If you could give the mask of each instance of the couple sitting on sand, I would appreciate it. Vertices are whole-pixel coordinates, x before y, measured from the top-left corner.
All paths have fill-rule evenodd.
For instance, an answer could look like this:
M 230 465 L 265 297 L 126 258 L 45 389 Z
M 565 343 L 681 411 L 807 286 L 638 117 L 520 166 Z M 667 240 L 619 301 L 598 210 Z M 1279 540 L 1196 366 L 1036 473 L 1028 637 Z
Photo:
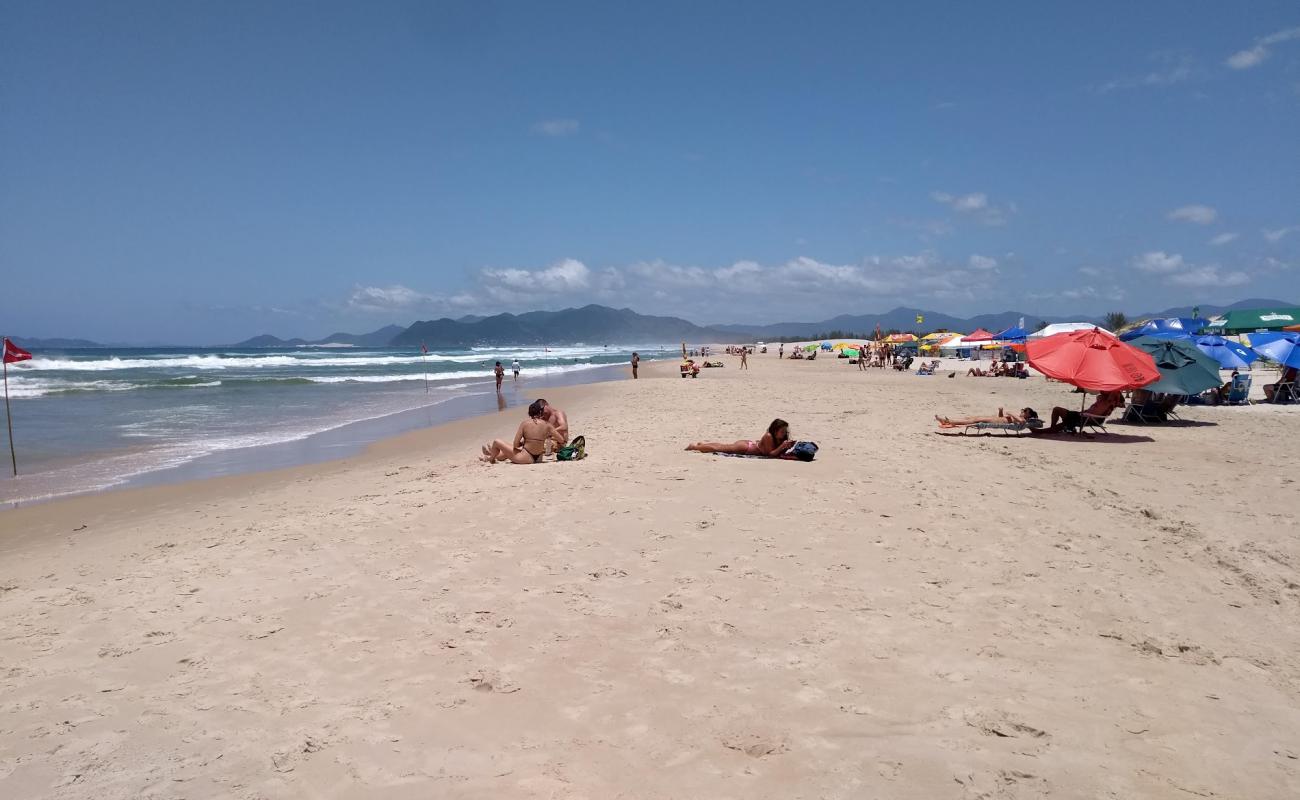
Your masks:
M 549 404 L 545 399 L 537 399 L 528 408 L 528 418 L 520 423 L 512 444 L 498 438 L 483 446 L 480 460 L 492 464 L 502 461 L 518 464 L 539 464 L 546 452 L 547 441 L 553 441 L 557 450 L 567 444 L 569 431 L 566 414 Z
M 999 408 L 996 417 L 974 417 L 955 419 L 935 415 L 936 420 L 942 428 L 966 427 L 984 423 L 999 423 L 1022 424 L 1029 428 L 1031 433 L 1039 435 L 1057 433 L 1066 429 L 1077 430 L 1088 418 L 1104 422 L 1115 409 L 1125 407 L 1125 401 L 1122 392 L 1117 391 L 1101 392 L 1093 405 L 1082 411 L 1072 411 L 1059 406 L 1052 409 L 1050 424 L 1046 427 L 1040 427 L 1043 423 L 1032 408 L 1023 408 L 1019 414 L 1010 414 Z

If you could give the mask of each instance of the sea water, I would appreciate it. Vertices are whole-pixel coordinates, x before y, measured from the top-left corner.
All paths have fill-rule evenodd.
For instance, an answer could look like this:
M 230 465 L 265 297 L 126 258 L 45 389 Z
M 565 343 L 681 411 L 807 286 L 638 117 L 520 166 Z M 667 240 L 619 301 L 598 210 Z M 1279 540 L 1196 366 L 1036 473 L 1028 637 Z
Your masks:
M 398 431 L 530 402 L 541 388 L 621 376 L 612 365 L 626 365 L 634 348 L 645 358 L 670 355 L 667 347 L 621 348 L 576 345 L 563 347 L 479 348 L 422 353 L 417 349 L 318 347 L 256 349 L 206 348 L 143 348 L 36 350 L 32 360 L 9 365 L 9 385 L 20 478 L 0 477 L 0 502 L 14 503 L 149 481 L 150 476 L 170 475 L 183 479 L 288 465 L 343 454 L 338 436 L 330 443 L 334 450 L 274 447 L 319 438 L 327 432 L 347 428 L 350 448 Z M 506 369 L 505 392 L 497 398 L 492 366 L 499 360 Z M 522 364 L 521 381 L 514 383 L 510 364 L 517 358 Z M 357 425 L 392 418 L 402 423 Z

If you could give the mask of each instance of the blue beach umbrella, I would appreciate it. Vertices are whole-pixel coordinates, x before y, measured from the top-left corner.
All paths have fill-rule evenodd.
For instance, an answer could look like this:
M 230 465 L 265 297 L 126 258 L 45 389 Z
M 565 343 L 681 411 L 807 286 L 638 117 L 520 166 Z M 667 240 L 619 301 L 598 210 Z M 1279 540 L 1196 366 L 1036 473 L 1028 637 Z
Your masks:
M 1175 338 L 1190 337 L 1201 329 L 1207 324 L 1207 320 L 1196 318 L 1166 318 L 1164 319 L 1152 319 L 1135 328 L 1124 333 L 1119 336 L 1121 341 L 1128 341 L 1143 336 L 1162 338 Z
M 1214 335 L 1194 337 L 1197 348 L 1218 362 L 1222 369 L 1240 369 L 1245 368 L 1258 359 L 1258 355 L 1251 349 L 1233 340 Z
M 1267 332 L 1247 335 L 1252 347 L 1259 354 L 1286 366 L 1300 368 L 1300 333 Z

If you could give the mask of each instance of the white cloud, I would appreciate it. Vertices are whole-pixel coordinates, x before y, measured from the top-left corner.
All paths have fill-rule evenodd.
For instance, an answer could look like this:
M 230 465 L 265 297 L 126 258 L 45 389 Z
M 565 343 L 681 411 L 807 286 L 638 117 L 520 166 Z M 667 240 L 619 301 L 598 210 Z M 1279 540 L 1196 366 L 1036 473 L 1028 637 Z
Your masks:
M 506 269 L 485 268 L 480 271 L 480 280 L 485 291 L 493 298 L 507 302 L 522 300 L 533 294 L 569 294 L 587 289 L 590 284 L 591 272 L 585 264 L 575 259 L 565 259 L 540 270 Z
M 1239 234 L 1234 232 L 1226 232 L 1214 236 L 1208 243 L 1214 246 L 1220 246 L 1231 242 L 1239 238 Z
M 1184 258 L 1178 254 L 1168 254 L 1163 251 L 1151 251 L 1136 257 L 1133 261 L 1133 266 L 1141 271 L 1158 274 L 1167 274 L 1180 270 L 1184 265 Z
M 577 119 L 551 119 L 537 122 L 532 127 L 533 132 L 540 135 L 555 137 L 571 136 L 579 132 L 580 124 Z
M 1163 277 L 1168 284 L 1189 287 L 1208 287 L 1213 286 L 1224 287 L 1241 285 L 1250 281 L 1250 274 L 1241 270 L 1223 270 L 1216 264 L 1200 265 L 1189 264 L 1180 254 L 1169 254 L 1162 251 L 1153 251 L 1142 254 L 1133 260 L 1133 266 L 1139 270 Z
M 1118 90 L 1167 87 L 1184 81 L 1192 77 L 1194 70 L 1194 61 L 1189 55 L 1165 52 L 1157 52 L 1148 57 L 1154 64 L 1152 69 L 1142 74 L 1115 79 L 1095 87 L 1096 92 L 1103 94 Z
M 1077 271 L 1082 275 L 1086 277 L 1099 277 L 1106 273 L 1106 270 L 1093 266 L 1080 266 Z
M 997 260 L 994 258 L 976 254 L 972 254 L 969 258 L 968 262 L 969 268 L 982 271 L 995 269 L 998 264 Z
M 1289 226 L 1277 229 L 1266 229 L 1262 231 L 1264 238 L 1271 243 L 1276 243 L 1280 241 L 1285 237 L 1294 232 L 1300 232 L 1300 224 L 1293 226 Z
M 1181 273 L 1170 276 L 1169 282 L 1177 285 L 1191 287 L 1222 287 L 1242 285 L 1249 282 L 1250 278 L 1248 274 L 1242 271 L 1221 271 L 1217 266 L 1210 265 L 1193 268 Z
M 930 194 L 933 200 L 949 207 L 958 214 L 969 217 L 989 226 L 1004 226 L 1017 209 L 1014 203 L 1008 203 L 1005 207 L 991 203 L 986 193 L 980 192 L 958 195 L 942 191 L 935 191 Z
M 1212 207 L 1199 204 L 1194 204 L 1172 210 L 1167 215 L 1167 219 L 1175 221 L 1183 221 L 1197 224 L 1206 225 L 1213 223 L 1217 218 L 1217 211 Z
M 1261 38 L 1252 46 L 1237 52 L 1230 56 L 1224 63 L 1231 68 L 1240 70 L 1256 67 L 1271 55 L 1271 46 L 1289 41 L 1300 39 L 1300 27 L 1281 30 Z
M 422 293 L 401 285 L 394 285 L 386 287 L 371 287 L 355 286 L 346 302 L 347 308 L 353 311 L 378 313 L 389 312 L 403 312 L 417 310 L 437 304 L 438 300 L 435 296 Z

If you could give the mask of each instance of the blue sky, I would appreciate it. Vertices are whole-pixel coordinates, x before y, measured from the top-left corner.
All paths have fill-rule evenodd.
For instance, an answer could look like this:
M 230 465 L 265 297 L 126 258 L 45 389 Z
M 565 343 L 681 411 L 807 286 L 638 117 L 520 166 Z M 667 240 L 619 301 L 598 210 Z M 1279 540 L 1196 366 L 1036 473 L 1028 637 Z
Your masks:
M 932 4 L 594 3 L 4 2 L 0 2 L 0 325 L 9 333 L 217 343 L 261 332 L 314 336 L 424 318 L 602 302 L 709 323 L 812 319 L 912 305 L 958 314 L 1014 309 L 1041 315 L 1137 311 L 1258 296 L 1300 300 L 1300 9 L 1295 3 Z

